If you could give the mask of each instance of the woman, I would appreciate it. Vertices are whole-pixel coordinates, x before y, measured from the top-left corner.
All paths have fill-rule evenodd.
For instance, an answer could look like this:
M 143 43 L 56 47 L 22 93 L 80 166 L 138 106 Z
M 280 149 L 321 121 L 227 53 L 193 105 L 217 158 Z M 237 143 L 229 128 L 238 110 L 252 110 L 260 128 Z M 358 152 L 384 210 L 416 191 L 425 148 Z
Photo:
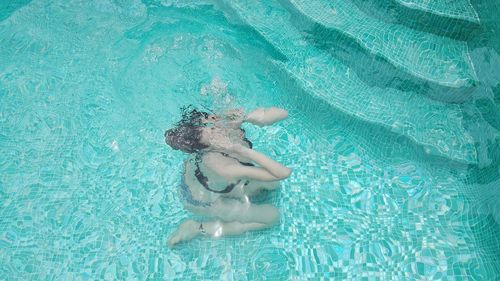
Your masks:
M 185 167 L 181 189 L 181 193 L 186 209 L 198 214 L 217 218 L 219 220 L 207 222 L 186 221 L 168 238 L 168 245 L 172 246 L 179 242 L 189 240 L 200 234 L 206 234 L 216 237 L 227 235 L 236 235 L 247 231 L 265 228 L 274 225 L 279 219 L 279 213 L 276 207 L 269 204 L 256 205 L 250 203 L 248 196 L 255 194 L 264 189 L 271 190 L 277 187 L 278 181 L 286 178 L 292 173 L 290 169 L 252 149 L 252 143 L 245 138 L 244 133 L 240 126 L 244 121 L 260 126 L 270 125 L 287 117 L 288 113 L 282 109 L 272 107 L 267 109 L 260 108 L 245 116 L 242 110 L 232 110 L 221 117 L 194 110 L 184 110 L 183 118 L 175 128 L 168 130 L 165 134 L 166 143 L 175 149 L 190 153 L 191 157 L 185 162 Z

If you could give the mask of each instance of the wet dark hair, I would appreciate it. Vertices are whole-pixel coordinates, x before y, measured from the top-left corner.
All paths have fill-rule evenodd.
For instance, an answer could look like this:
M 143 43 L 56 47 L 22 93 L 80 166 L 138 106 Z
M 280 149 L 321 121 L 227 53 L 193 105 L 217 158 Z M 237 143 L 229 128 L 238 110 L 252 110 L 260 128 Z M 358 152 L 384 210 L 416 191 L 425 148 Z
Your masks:
M 207 145 L 201 143 L 202 128 L 206 125 L 201 121 L 209 117 L 209 113 L 196 110 L 192 106 L 182 107 L 182 119 L 177 123 L 175 127 L 166 131 L 164 136 L 166 143 L 174 149 L 189 153 L 194 153 L 199 151 L 208 147 Z

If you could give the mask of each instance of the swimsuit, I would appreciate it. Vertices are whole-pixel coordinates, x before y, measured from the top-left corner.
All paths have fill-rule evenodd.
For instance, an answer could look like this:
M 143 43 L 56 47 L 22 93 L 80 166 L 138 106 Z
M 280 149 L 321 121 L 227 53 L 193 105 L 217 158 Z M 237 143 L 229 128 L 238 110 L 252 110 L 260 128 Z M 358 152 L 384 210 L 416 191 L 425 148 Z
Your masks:
M 204 188 L 211 192 L 220 194 L 229 193 L 242 181 L 241 179 L 235 182 L 228 185 L 222 190 L 215 190 L 209 187 L 208 183 L 208 179 L 202 172 L 200 168 L 199 164 L 202 160 L 201 159 L 201 154 L 197 154 L 195 160 L 196 166 L 195 173 L 195 177 Z M 207 207 L 211 205 L 211 202 L 200 201 L 194 198 L 187 184 L 186 184 L 183 176 L 181 180 L 181 195 L 185 200 L 188 203 L 195 206 Z M 242 162 L 238 160 L 239 163 L 245 166 L 256 166 L 251 163 Z M 225 153 L 220 153 L 224 156 L 229 157 L 236 159 L 237 158 L 232 157 Z M 248 185 L 250 181 L 245 179 L 244 186 Z
M 202 172 L 200 168 L 199 164 L 202 160 L 201 158 L 201 154 L 197 154 L 195 162 L 196 164 L 195 176 L 202 186 L 203 186 L 208 190 L 215 193 L 228 193 L 232 191 L 236 185 L 237 185 L 243 180 L 239 179 L 236 183 L 232 183 L 227 186 L 222 190 L 215 190 L 209 187 L 208 183 L 208 179 Z M 235 159 L 241 164 L 245 166 L 254 166 L 254 164 L 250 163 L 242 162 L 235 158 L 228 155 L 228 154 L 220 152 L 223 156 L 228 157 Z M 248 185 L 249 181 L 247 180 L 246 180 L 244 186 Z
M 184 175 L 181 180 L 181 187 L 180 191 L 181 195 L 187 203 L 188 203 L 194 206 L 207 207 L 211 205 L 211 203 L 200 201 L 193 198 L 192 194 L 189 188 L 185 182 L 184 177 Z

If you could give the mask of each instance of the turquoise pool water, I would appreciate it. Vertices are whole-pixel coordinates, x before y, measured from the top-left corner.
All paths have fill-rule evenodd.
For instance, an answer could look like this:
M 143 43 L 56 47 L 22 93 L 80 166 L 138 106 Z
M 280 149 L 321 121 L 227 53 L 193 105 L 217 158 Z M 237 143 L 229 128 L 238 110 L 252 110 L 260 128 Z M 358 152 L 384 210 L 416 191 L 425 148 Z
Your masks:
M 63 1 L 27 0 L 0 2 L 0 280 L 462 280 L 498 280 L 500 276 L 500 49 L 499 1 L 424 1 L 420 0 L 276 1 L 147 1 L 129 0 Z M 223 239 L 198 238 L 173 249 L 166 248 L 166 239 L 179 223 L 193 215 L 184 210 L 177 195 L 184 155 L 165 146 L 163 134 L 179 117 L 181 105 L 216 108 L 223 106 L 280 106 L 290 111 L 290 119 L 266 129 L 246 127 L 249 136 L 257 148 L 295 170 L 278 191 L 262 195 L 256 200 L 274 203 L 281 211 L 281 224 L 271 229 Z

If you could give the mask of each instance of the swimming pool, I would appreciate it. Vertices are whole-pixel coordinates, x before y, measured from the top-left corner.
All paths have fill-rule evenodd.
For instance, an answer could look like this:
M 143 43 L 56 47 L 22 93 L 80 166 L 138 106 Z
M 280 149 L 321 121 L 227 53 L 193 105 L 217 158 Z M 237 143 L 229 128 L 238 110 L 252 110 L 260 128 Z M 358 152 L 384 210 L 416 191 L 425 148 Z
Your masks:
M 457 1 L 452 6 L 446 1 L 395 0 L 347 1 L 247 1 L 243 0 L 189 1 L 143 1 L 129 0 L 63 1 L 25 0 L 0 3 L 0 280 L 449 280 L 496 280 L 500 278 L 500 131 L 499 20 L 494 17 L 500 9 L 496 1 Z M 192 215 L 183 209 L 177 195 L 184 154 L 167 149 L 162 133 L 179 118 L 181 106 L 192 104 L 199 107 L 242 106 L 280 106 L 290 111 L 290 118 L 279 125 L 263 129 L 245 128 L 255 147 L 295 170 L 279 191 L 266 194 L 257 199 L 274 203 L 281 210 L 281 223 L 273 229 L 220 239 L 199 238 L 173 249 L 166 248 L 166 238 L 178 224 Z

